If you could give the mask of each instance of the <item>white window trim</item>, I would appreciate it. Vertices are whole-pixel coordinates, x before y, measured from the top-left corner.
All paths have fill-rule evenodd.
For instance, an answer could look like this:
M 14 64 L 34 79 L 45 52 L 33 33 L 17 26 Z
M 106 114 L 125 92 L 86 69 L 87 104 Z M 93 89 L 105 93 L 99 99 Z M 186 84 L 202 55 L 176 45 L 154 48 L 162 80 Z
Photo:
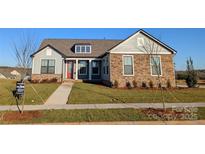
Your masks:
M 54 60 L 55 62 L 55 72 L 54 73 L 55 75 L 57 70 L 56 65 L 56 58 L 40 58 L 40 75 L 41 73 L 42 60 Z
M 160 59 L 160 63 L 161 75 L 158 75 L 161 77 L 163 73 L 162 70 L 161 56 L 159 55 L 152 55 L 154 56 L 150 56 L 150 66 L 151 76 L 159 76 L 157 75 L 153 75 L 152 72 L 152 67 L 151 58 L 154 57 L 159 57 Z
M 75 45 L 75 53 L 78 54 L 83 54 L 81 53 L 86 54 L 90 54 L 92 50 L 92 49 L 91 45 Z M 90 47 L 90 52 L 86 52 L 86 47 L 90 46 L 88 47 Z M 85 52 L 82 52 L 82 46 L 85 47 Z M 80 47 L 80 52 L 77 52 L 77 47 Z
M 135 72 L 134 74 L 134 56 L 132 55 L 122 55 L 122 62 L 123 66 L 122 64 L 123 70 L 123 76 L 134 76 Z M 133 69 L 132 67 L 133 71 L 133 74 L 127 75 L 128 74 L 124 74 L 124 57 L 132 57 L 132 63 Z
M 93 69 L 91 72 L 92 72 L 92 75 L 97 75 L 95 76 L 100 75 L 100 66 L 98 66 L 98 73 L 96 74 L 93 73 Z M 94 68 L 92 66 L 92 62 L 94 61 L 96 60 L 93 60 L 93 61 L 91 61 L 91 68 Z
M 83 60 L 79 60 L 78 62 L 78 69 L 79 75 L 87 75 L 87 68 L 88 64 L 87 60 L 85 60 L 86 62 L 87 63 L 86 68 L 86 73 L 80 73 L 80 63 L 79 62 L 81 61 L 85 61 Z

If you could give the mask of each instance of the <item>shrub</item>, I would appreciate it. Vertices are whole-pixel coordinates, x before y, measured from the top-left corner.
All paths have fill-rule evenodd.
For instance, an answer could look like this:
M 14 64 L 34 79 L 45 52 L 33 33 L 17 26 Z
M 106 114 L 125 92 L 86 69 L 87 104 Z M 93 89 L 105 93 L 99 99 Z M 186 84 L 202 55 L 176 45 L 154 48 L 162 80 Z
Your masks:
M 134 88 L 137 88 L 137 83 L 134 79 L 132 83 Z
M 128 89 L 132 89 L 131 83 L 128 81 L 126 82 L 126 86 Z
M 115 80 L 112 87 L 114 88 L 118 88 L 119 86 L 119 84 L 117 80 Z
M 44 83 L 48 82 L 48 79 L 44 78 L 44 79 L 37 80 L 40 82 L 38 83 Z
M 40 81 L 36 80 L 31 80 L 31 83 L 38 83 Z
M 172 88 L 170 80 L 168 78 L 167 83 L 167 88 Z
M 147 86 L 146 82 L 142 82 L 142 88 L 147 88 Z
M 195 87 L 197 83 L 197 78 L 195 76 L 189 75 L 188 76 L 186 80 L 187 86 L 191 88 L 191 87 Z
M 59 80 L 55 77 L 52 78 L 47 81 L 49 83 L 53 83 L 58 81 Z
M 186 82 L 188 87 L 195 87 L 197 83 L 197 74 L 195 70 L 194 71 L 193 60 L 191 58 L 187 60 L 187 75 Z
M 160 82 L 158 85 L 158 88 L 162 88 L 162 84 Z
M 149 87 L 152 88 L 154 87 L 154 85 L 152 80 L 150 80 L 149 83 Z

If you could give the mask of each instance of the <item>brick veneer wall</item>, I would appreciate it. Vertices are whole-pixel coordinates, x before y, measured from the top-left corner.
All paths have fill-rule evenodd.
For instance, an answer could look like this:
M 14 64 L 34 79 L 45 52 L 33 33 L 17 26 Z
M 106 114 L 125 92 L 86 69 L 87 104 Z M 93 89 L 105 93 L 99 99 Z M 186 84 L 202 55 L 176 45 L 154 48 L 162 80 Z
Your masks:
M 55 78 L 57 78 L 57 82 L 61 82 L 62 78 L 61 80 L 61 74 L 32 74 L 32 81 L 39 81 L 44 79 L 48 79 L 49 80 Z
M 134 79 L 137 83 L 139 87 L 140 86 L 142 85 L 142 82 L 146 82 L 148 86 L 151 79 L 152 83 L 153 82 L 155 87 L 158 86 L 158 77 L 154 76 L 151 76 L 150 59 L 150 55 L 138 54 L 133 55 L 134 59 L 134 76 L 123 76 L 123 71 L 122 54 L 110 54 L 110 81 L 113 82 L 116 80 L 118 81 L 119 85 L 119 87 L 124 87 L 126 86 L 126 82 L 129 81 L 132 85 L 132 83 Z M 169 79 L 171 83 L 172 87 L 175 87 L 175 77 L 173 59 L 173 55 L 169 54 L 170 55 L 164 55 L 159 55 L 161 56 L 162 74 L 161 78 L 162 84 L 163 85 L 165 86 L 167 84 L 167 80 Z

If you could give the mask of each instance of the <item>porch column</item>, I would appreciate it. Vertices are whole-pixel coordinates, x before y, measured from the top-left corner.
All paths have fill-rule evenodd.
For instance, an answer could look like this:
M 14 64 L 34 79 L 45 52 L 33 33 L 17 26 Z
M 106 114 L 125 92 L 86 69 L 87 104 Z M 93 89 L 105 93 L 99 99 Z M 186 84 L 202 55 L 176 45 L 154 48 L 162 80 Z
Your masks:
M 89 80 L 93 79 L 92 78 L 92 70 L 91 59 L 89 59 Z
M 75 80 L 78 80 L 78 59 L 76 59 L 76 73 Z

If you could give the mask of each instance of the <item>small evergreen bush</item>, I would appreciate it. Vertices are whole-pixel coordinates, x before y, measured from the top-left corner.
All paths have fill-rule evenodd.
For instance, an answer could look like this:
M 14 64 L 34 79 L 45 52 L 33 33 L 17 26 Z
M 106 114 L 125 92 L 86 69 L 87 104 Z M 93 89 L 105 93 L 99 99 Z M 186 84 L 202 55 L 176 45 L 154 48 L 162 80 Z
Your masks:
M 147 86 L 146 82 L 142 82 L 142 88 L 147 88 Z
M 137 84 L 136 80 L 135 81 L 134 79 L 132 83 L 134 88 L 137 88 Z
M 170 80 L 168 78 L 167 83 L 167 88 L 170 88 L 168 89 L 172 88 Z
M 188 87 L 193 88 L 191 87 L 196 87 L 198 76 L 197 78 L 197 74 L 195 70 L 194 71 L 193 60 L 191 58 L 187 60 L 187 75 L 186 82 Z
M 152 80 L 150 80 L 149 83 L 149 87 L 152 88 L 154 87 L 154 85 Z
M 119 86 L 119 84 L 117 80 L 115 80 L 112 87 L 114 88 L 118 88 Z
M 131 83 L 128 81 L 126 82 L 126 86 L 128 89 L 132 89 Z

